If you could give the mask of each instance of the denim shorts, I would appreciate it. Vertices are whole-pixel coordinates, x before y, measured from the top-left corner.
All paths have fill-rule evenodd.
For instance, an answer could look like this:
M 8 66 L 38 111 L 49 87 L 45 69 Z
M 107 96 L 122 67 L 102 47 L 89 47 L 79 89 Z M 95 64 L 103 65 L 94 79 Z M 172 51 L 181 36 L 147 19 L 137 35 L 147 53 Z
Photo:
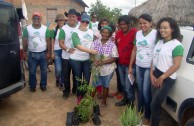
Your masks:
M 113 71 L 111 74 L 104 76 L 99 76 L 97 81 L 96 82 L 92 82 L 92 85 L 95 87 L 99 86 L 100 85 L 101 85 L 106 88 L 109 88 L 109 85 L 111 80 L 113 76 L 113 72 L 114 73 Z

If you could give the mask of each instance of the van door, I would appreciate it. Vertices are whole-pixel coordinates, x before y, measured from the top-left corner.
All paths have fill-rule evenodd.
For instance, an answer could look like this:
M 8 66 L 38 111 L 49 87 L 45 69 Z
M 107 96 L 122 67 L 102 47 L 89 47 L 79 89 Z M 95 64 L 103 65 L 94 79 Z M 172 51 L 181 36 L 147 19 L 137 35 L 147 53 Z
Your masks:
M 21 79 L 21 69 L 20 65 L 19 42 L 18 33 L 17 29 L 18 21 L 16 13 L 15 8 L 9 5 L 3 4 L 0 3 L 0 89 L 7 87 L 20 81 Z

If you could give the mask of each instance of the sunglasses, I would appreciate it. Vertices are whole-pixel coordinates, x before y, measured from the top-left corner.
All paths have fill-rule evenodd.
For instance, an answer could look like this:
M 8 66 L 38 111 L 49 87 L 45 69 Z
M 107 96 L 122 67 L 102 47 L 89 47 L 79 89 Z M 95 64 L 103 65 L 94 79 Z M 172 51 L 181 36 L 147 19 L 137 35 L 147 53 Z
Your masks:
M 91 18 L 98 18 L 94 16 L 94 17 Z
M 89 24 L 89 22 L 87 21 L 81 21 L 81 23 L 84 23 Z
M 38 17 L 34 17 L 33 20 L 38 20 L 39 22 L 40 18 Z

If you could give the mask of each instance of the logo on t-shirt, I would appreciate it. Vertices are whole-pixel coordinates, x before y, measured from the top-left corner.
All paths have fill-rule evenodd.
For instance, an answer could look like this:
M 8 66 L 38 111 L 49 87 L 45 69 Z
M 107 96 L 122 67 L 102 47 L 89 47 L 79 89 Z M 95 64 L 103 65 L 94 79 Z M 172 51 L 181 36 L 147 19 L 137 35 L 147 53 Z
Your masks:
M 92 40 L 92 36 L 89 35 L 91 34 L 86 34 L 82 37 L 85 39 L 90 40 L 88 41 Z
M 40 39 L 40 33 L 37 31 L 33 33 L 34 35 L 32 39 L 33 44 L 34 48 L 38 47 L 39 43 L 43 41 Z
M 139 41 L 138 44 L 142 46 L 144 46 L 148 45 L 147 41 L 145 40 L 141 41 Z

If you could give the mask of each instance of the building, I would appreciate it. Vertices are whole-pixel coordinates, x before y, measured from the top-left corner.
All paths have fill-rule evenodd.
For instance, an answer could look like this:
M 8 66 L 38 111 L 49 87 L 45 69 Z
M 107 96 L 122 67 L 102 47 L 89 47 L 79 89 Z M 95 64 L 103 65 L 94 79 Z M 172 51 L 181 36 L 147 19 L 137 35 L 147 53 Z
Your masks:
M 27 8 L 28 18 L 27 24 L 29 24 L 31 23 L 31 19 L 32 13 L 39 11 L 42 15 L 43 20 L 42 23 L 45 24 L 53 23 L 55 20 L 56 15 L 60 13 L 64 14 L 64 12 L 68 12 L 69 9 L 73 8 L 77 10 L 79 12 L 85 11 L 85 7 L 89 7 L 81 0 L 24 0 L 25 3 Z M 22 0 L 4 0 L 11 3 L 16 7 L 17 11 L 21 18 L 22 12 Z

